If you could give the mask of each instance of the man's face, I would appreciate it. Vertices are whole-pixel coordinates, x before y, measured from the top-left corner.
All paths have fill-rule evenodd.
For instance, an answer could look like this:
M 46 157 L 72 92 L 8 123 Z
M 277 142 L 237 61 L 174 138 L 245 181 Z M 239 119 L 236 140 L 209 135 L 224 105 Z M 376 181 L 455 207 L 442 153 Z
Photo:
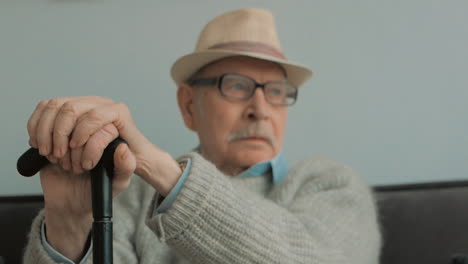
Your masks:
M 217 86 L 205 86 L 185 87 L 192 90 L 192 99 L 189 105 L 192 119 L 190 128 L 198 133 L 202 155 L 213 163 L 224 172 L 230 174 L 236 174 L 258 162 L 270 160 L 280 152 L 283 144 L 284 134 L 287 117 L 287 106 L 274 106 L 267 102 L 262 89 L 257 89 L 250 99 L 243 100 L 228 98 L 222 95 Z M 285 80 L 284 71 L 280 66 L 274 63 L 246 57 L 231 57 L 214 63 L 204 68 L 196 78 L 208 78 L 217 77 L 226 73 L 233 73 L 247 76 L 253 79 L 258 83 Z

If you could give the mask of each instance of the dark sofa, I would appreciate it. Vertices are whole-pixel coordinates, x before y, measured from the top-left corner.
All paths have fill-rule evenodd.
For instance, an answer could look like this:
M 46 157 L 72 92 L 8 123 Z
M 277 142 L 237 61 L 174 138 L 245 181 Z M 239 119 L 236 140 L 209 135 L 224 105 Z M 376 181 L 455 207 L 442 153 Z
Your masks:
M 442 264 L 447 263 L 468 264 L 468 206 L 468 181 L 458 181 L 456 182 L 446 182 L 376 187 L 377 200 L 384 242 L 381 260 L 381 264 L 404 264 L 409 263 L 420 264 Z
M 384 241 L 381 258 L 381 264 L 468 264 L 467 256 L 468 252 L 468 181 L 458 181 L 456 182 L 446 182 L 375 187 L 376 195 Z M 22 197 L 0 197 L 0 254 L 6 264 L 20 263 L 22 252 L 32 219 L 43 205 L 43 198 L 39 196 L 26 196 Z

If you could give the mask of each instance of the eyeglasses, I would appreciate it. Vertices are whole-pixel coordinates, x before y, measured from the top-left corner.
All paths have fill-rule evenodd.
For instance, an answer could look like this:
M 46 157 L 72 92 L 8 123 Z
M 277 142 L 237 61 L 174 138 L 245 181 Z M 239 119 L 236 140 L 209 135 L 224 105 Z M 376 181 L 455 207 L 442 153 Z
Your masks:
M 261 84 L 249 77 L 243 75 L 227 73 L 217 77 L 201 79 L 194 79 L 189 81 L 189 85 L 217 85 L 220 92 L 225 97 L 243 100 L 249 100 L 255 92 L 257 88 L 263 89 L 266 101 L 273 105 L 288 106 L 293 105 L 296 100 L 298 91 L 297 87 L 286 81 L 273 81 Z

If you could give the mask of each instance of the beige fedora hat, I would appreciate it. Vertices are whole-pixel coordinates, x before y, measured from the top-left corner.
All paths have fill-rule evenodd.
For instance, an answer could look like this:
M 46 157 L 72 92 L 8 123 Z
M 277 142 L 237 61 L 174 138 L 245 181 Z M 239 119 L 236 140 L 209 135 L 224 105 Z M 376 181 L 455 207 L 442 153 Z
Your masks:
M 286 72 L 288 81 L 299 87 L 308 79 L 312 76 L 312 71 L 307 67 L 287 60 L 282 51 L 277 34 L 273 14 L 269 11 L 264 9 L 254 8 L 243 8 L 223 14 L 215 18 L 208 23 L 201 32 L 194 52 L 179 58 L 173 65 L 171 71 L 171 76 L 178 86 L 187 80 L 202 67 L 210 63 L 227 57 L 236 56 L 245 56 L 275 62 L 282 66 Z

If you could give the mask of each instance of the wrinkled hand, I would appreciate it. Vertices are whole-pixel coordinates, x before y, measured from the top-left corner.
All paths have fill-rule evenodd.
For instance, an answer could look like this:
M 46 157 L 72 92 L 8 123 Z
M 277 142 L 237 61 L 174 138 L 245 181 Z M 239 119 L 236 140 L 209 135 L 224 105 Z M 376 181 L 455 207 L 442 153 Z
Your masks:
M 134 172 L 145 180 L 165 197 L 177 181 L 181 171 L 176 161 L 167 153 L 154 146 L 137 128 L 126 105 L 115 102 L 111 99 L 92 96 L 87 97 L 67 97 L 41 101 L 29 119 L 27 127 L 29 136 L 29 143 L 33 148 L 38 148 L 41 155 L 46 156 L 52 164 L 41 170 L 41 184 L 44 192 L 45 206 L 45 216 L 48 238 L 53 244 L 76 243 L 83 245 L 89 231 L 92 219 L 89 171 L 97 164 L 108 144 L 119 136 L 129 144 L 120 144 L 114 154 L 114 164 L 113 195 L 116 195 L 128 187 L 131 176 Z M 71 257 L 76 257 L 77 252 L 69 253 L 64 248 L 61 252 Z M 67 235 L 73 241 L 63 241 Z

